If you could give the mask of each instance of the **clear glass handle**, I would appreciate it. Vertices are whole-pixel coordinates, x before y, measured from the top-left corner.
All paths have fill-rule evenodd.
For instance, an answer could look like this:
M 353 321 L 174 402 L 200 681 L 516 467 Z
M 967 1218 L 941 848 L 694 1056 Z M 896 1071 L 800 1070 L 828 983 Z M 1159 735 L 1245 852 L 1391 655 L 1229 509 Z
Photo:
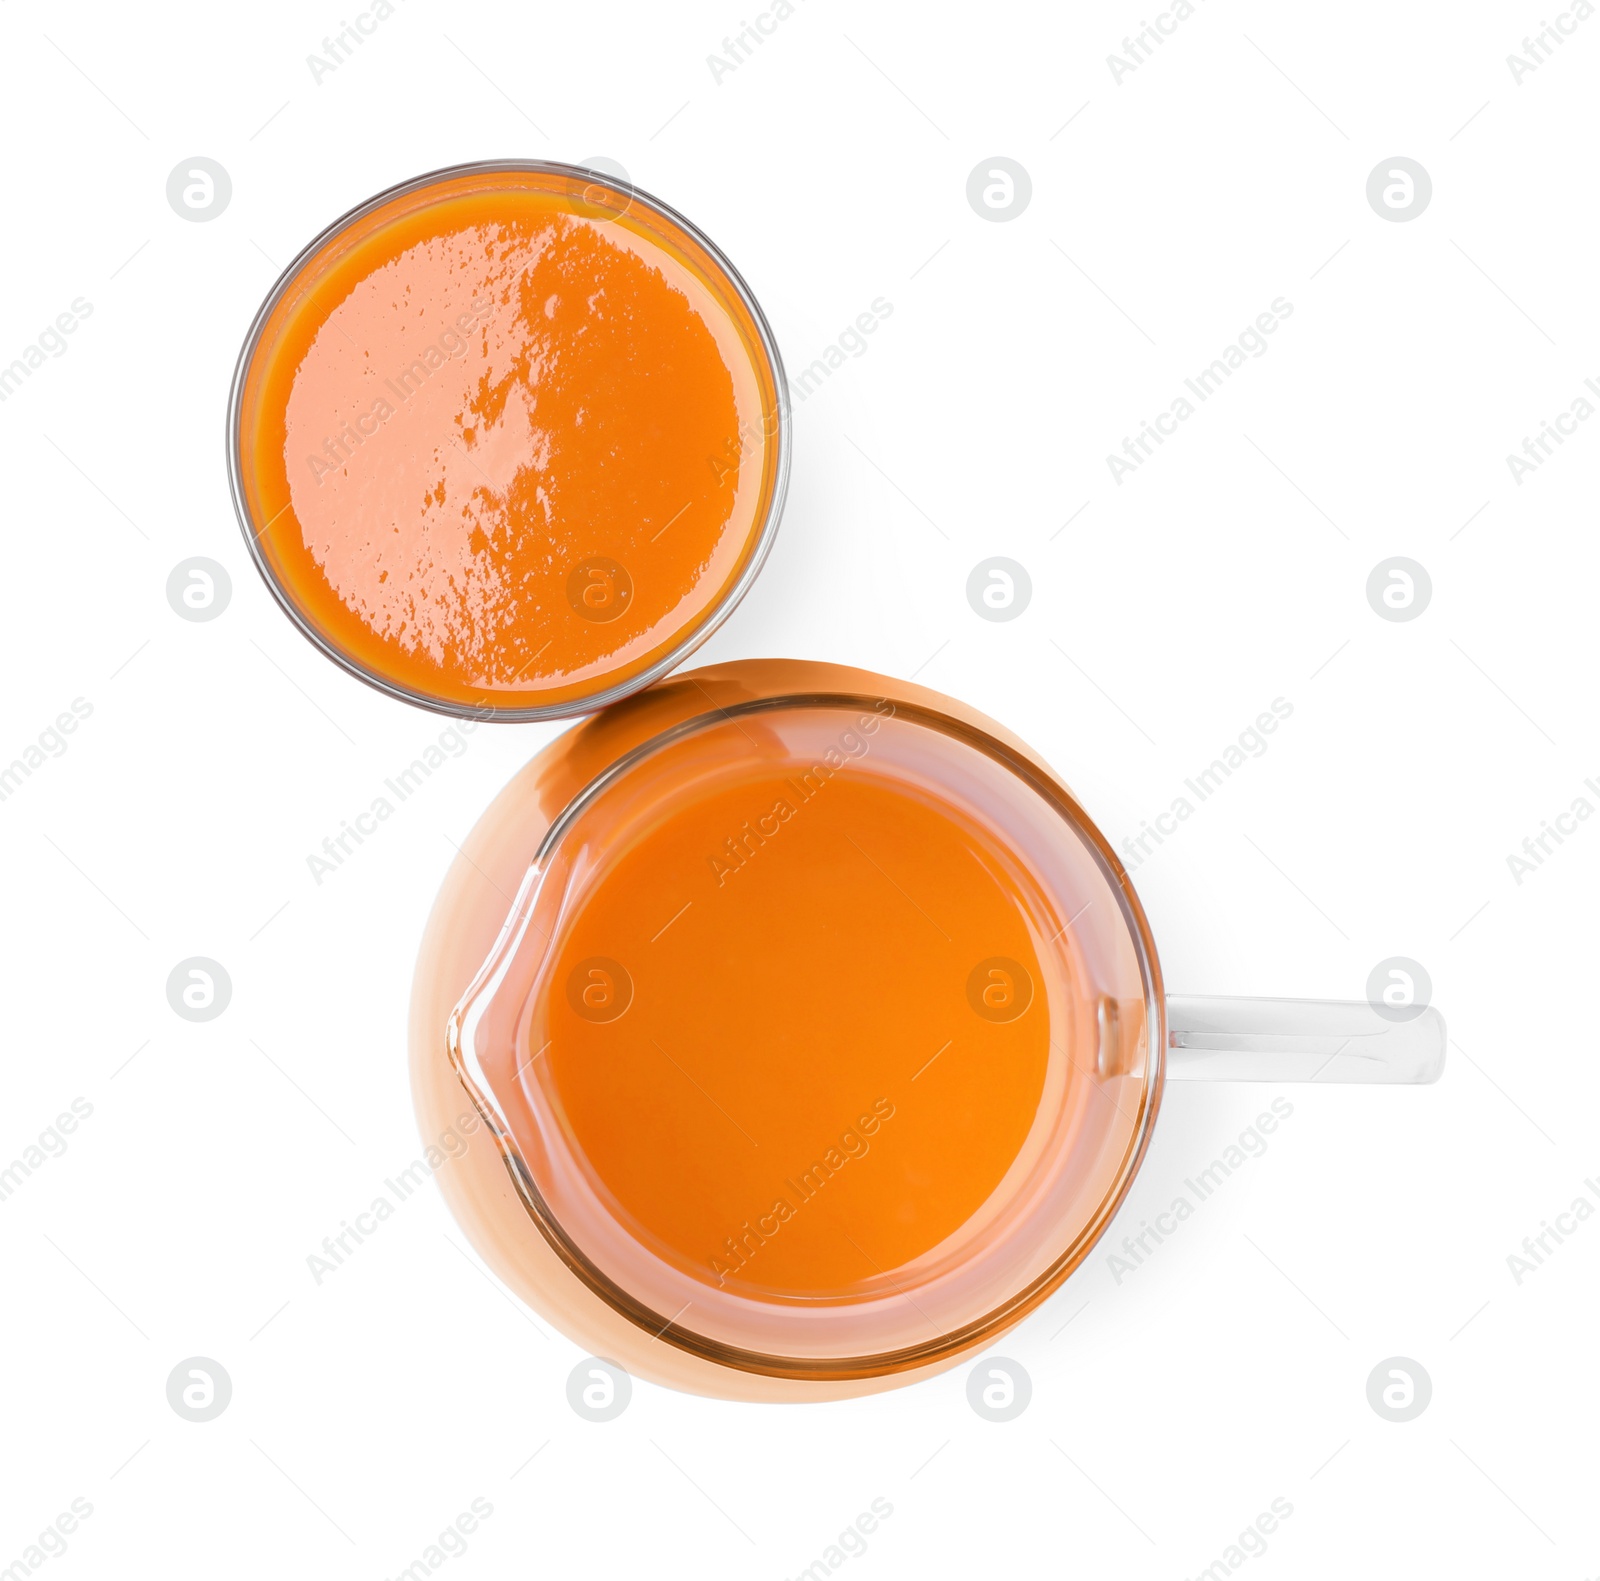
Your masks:
M 1408 1019 L 1391 1018 L 1368 1003 L 1289 999 L 1171 996 L 1166 1000 L 1168 1027 L 1168 1078 L 1178 1080 L 1398 1084 L 1423 1084 L 1437 1081 L 1443 1070 L 1447 1037 L 1444 1019 L 1432 1006 L 1406 1012 Z

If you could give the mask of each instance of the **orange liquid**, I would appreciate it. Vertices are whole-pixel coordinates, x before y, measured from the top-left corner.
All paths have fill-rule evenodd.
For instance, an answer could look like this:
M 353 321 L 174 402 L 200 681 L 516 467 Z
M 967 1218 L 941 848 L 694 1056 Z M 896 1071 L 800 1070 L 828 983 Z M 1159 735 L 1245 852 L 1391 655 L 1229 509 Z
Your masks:
M 626 963 L 634 1002 L 615 1022 L 595 1022 L 579 991 L 553 996 L 546 1033 L 553 1086 L 589 1166 L 644 1241 L 658 1241 L 723 1284 L 789 1294 L 841 1291 L 909 1264 L 960 1231 L 1001 1183 L 1032 1127 L 1046 1074 L 1050 1025 L 1042 1002 L 1010 1023 L 983 1019 L 967 998 L 973 967 L 995 956 L 1018 961 L 1034 985 L 1043 975 L 1003 857 L 979 830 L 846 766 L 827 781 L 759 769 L 651 825 L 610 871 L 565 935 L 553 983 L 581 982 L 603 1000 L 606 986 L 582 967 L 596 958 Z
M 238 444 L 248 511 L 275 582 L 305 621 L 354 666 L 427 700 L 510 709 L 578 704 L 645 674 L 705 626 L 748 565 L 775 496 L 777 389 L 754 320 L 726 276 L 692 236 L 639 201 L 619 215 L 598 202 L 625 202 L 599 188 L 580 201 L 555 177 L 521 173 L 460 176 L 394 200 L 343 229 L 304 265 L 264 325 L 245 381 Z

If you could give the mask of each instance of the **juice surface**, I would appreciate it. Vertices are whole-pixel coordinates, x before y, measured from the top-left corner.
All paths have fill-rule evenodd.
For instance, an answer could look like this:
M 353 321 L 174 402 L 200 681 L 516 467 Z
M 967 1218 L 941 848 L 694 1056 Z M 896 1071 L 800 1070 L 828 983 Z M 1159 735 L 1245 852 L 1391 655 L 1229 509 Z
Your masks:
M 1050 1022 L 1035 939 L 1019 901 L 1014 859 L 935 791 L 875 773 L 865 734 L 850 733 L 864 755 L 790 757 L 753 722 L 718 772 L 681 755 L 678 781 L 699 787 L 640 820 L 566 924 L 536 1027 L 559 1120 L 599 1191 L 638 1238 L 726 1289 L 784 1297 L 836 1295 L 903 1268 L 961 1231 L 997 1189 L 1023 1148 L 1038 1109 L 1050 1054 Z M 1005 980 L 977 970 L 995 959 L 1007 962 Z
M 707 620 L 749 560 L 773 496 L 777 392 L 752 319 L 725 276 L 687 234 L 638 203 L 618 218 L 574 200 L 561 184 L 522 174 L 460 178 L 399 200 L 339 233 L 303 268 L 264 327 L 244 388 L 239 441 L 244 488 L 262 551 L 280 586 L 310 625 L 356 665 L 424 698 L 501 708 L 554 706 L 596 694 L 647 670 Z

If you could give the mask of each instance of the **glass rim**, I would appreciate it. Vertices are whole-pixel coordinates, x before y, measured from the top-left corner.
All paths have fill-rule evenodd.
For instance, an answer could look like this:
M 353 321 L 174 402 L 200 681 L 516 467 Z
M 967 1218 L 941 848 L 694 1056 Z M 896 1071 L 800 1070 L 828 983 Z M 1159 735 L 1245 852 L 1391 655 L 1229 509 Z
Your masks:
M 582 717 L 642 690 L 672 671 L 709 639 L 741 603 L 761 571 L 774 543 L 787 497 L 793 446 L 791 397 L 779 347 L 759 301 L 729 258 L 699 227 L 662 200 L 601 170 L 554 161 L 527 159 L 471 161 L 435 169 L 391 186 L 357 204 L 322 229 L 282 270 L 253 317 L 234 368 L 227 409 L 226 456 L 232 504 L 254 566 L 281 609 L 309 642 L 342 670 L 389 697 L 443 716 L 487 722 L 526 723 Z M 698 244 L 728 282 L 757 329 L 761 352 L 773 379 L 776 413 L 774 482 L 765 514 L 751 536 L 751 549 L 744 567 L 700 620 L 672 649 L 635 676 L 561 703 L 511 707 L 460 702 L 419 692 L 363 665 L 341 649 L 299 607 L 270 566 L 245 495 L 241 432 L 244 391 L 266 323 L 311 261 L 346 229 L 391 201 L 461 176 L 530 173 L 584 180 L 586 186 L 600 186 L 656 212 Z
M 526 900 L 526 884 L 513 901 L 499 939 L 451 1013 L 445 1037 L 449 1062 L 495 1142 L 520 1202 L 539 1233 L 572 1275 L 612 1310 L 649 1335 L 697 1358 L 748 1373 L 793 1380 L 853 1381 L 947 1362 L 1015 1325 L 1046 1300 L 1085 1261 L 1124 1202 L 1144 1162 L 1164 1092 L 1167 1036 L 1164 984 L 1154 941 L 1144 910 L 1114 849 L 1071 791 L 1026 754 L 978 726 L 920 702 L 893 697 L 896 716 L 949 735 L 1001 763 L 1051 806 L 1083 843 L 1117 897 L 1119 917 L 1131 940 L 1145 992 L 1147 1066 L 1141 1090 L 1140 1114 L 1113 1185 L 1049 1267 L 993 1309 L 930 1340 L 891 1351 L 834 1357 L 808 1357 L 753 1351 L 695 1331 L 653 1309 L 593 1263 L 545 1201 L 473 1055 L 462 1047 L 463 1013 L 483 995 Z M 873 694 L 841 691 L 784 691 L 691 715 L 659 730 L 592 776 L 551 820 L 528 870 L 549 856 L 589 804 L 651 756 L 699 730 L 750 715 L 800 707 L 870 708 Z

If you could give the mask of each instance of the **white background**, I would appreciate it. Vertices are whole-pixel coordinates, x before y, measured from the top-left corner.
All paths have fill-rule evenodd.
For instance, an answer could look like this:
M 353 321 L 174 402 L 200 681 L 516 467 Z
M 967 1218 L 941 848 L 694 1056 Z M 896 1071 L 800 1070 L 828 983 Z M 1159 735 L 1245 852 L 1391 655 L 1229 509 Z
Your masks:
M 1105 59 L 1149 12 L 1123 5 L 856 8 L 808 0 L 720 84 L 706 62 L 748 7 L 460 5 L 404 0 L 354 57 L 316 85 L 305 59 L 349 13 L 327 3 L 54 9 L 10 0 L 1 13 L 8 218 L 0 261 L 0 362 L 83 295 L 94 313 L 0 411 L 7 567 L 0 761 L 18 754 L 79 696 L 93 715 L 0 809 L 7 990 L 0 1165 L 82 1096 L 94 1115 L 0 1207 L 0 1568 L 78 1496 L 94 1508 L 47 1575 L 395 1576 L 476 1496 L 495 1510 L 447 1574 L 792 1577 L 878 1496 L 894 1508 L 848 1574 L 1192 1577 L 1278 1496 L 1294 1508 L 1247 1573 L 1582 1577 L 1600 1567 L 1593 1436 L 1600 1222 L 1588 1221 L 1519 1286 L 1505 1259 L 1600 1174 L 1591 964 L 1600 827 L 1587 823 L 1519 887 L 1505 859 L 1600 774 L 1593 696 L 1596 422 L 1518 486 L 1504 458 L 1598 378 L 1592 146 L 1600 18 L 1517 85 L 1505 58 L 1548 12 L 1476 3 L 1297 8 L 1209 0 L 1119 86 Z M 1135 831 L 1279 695 L 1293 718 L 1137 875 L 1173 991 L 1362 997 L 1370 968 L 1392 954 L 1423 961 L 1454 1039 L 1443 1083 L 1421 1089 L 1289 1088 L 1293 1119 L 1139 1270 L 1115 1283 L 1102 1250 L 998 1348 L 1032 1375 L 1028 1411 L 998 1426 L 968 1408 L 965 1366 L 919 1388 L 812 1409 L 736 1406 L 640 1386 L 617 1422 L 582 1422 L 564 1396 L 579 1349 L 528 1318 L 477 1266 L 431 1185 L 318 1288 L 305 1259 L 419 1150 L 403 1054 L 412 955 L 452 844 L 554 727 L 488 727 L 320 888 L 305 859 L 444 727 L 336 672 L 283 619 L 250 565 L 226 494 L 223 405 L 241 337 L 282 264 L 333 217 L 385 185 L 457 160 L 606 155 L 709 231 L 751 282 L 794 372 L 882 295 L 893 316 L 796 414 L 795 475 L 781 534 L 761 581 L 700 658 L 793 654 L 858 664 L 959 694 L 1039 746 L 1116 839 Z M 1116 1236 L 1167 1202 L 1263 1108 L 1273 1089 L 1176 1085 Z M 1104 459 L 1280 295 L 1294 315 L 1146 467 L 1117 485 Z M 222 1018 L 192 1026 L 167 1008 L 166 974 L 191 954 L 224 962 L 235 992 Z M 209 625 L 178 620 L 163 591 L 172 567 L 201 554 L 230 568 L 233 603 Z M 1369 570 L 1393 554 L 1427 566 L 1434 599 L 1415 622 L 1379 620 L 1363 593 Z M 1032 607 L 1008 625 L 977 619 L 963 585 L 990 554 L 1030 569 Z M 167 206 L 167 174 L 195 154 L 220 161 L 234 183 L 227 212 L 192 225 Z M 1389 224 L 1366 201 L 1368 172 L 1395 154 L 1420 161 L 1435 187 L 1425 214 Z M 1034 195 L 1018 219 L 988 224 L 966 202 L 968 172 L 994 154 L 1025 166 Z M 204 1426 L 168 1408 L 168 1371 L 198 1353 L 228 1369 L 233 1402 Z M 1398 1426 L 1368 1407 L 1368 1372 L 1398 1354 L 1432 1375 L 1428 1411 Z

